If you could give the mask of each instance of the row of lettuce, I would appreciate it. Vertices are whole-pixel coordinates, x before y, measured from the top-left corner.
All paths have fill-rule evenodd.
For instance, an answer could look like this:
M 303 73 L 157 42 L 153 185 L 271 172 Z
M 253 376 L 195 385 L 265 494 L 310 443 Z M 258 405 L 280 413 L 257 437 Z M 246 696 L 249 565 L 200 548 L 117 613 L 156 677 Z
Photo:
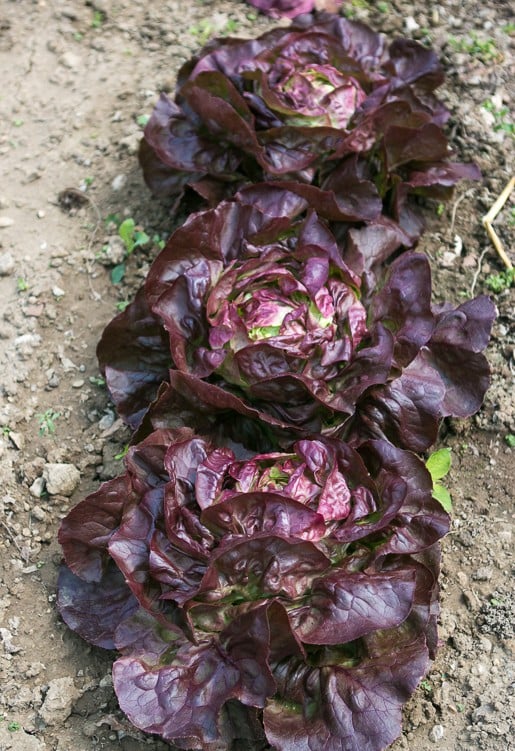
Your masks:
M 428 258 L 412 249 L 423 230 L 417 196 L 445 199 L 458 179 L 479 177 L 475 166 L 452 162 L 443 127 L 450 114 L 434 94 L 444 75 L 434 52 L 404 38 L 390 43 L 364 25 L 329 14 L 314 14 L 252 40 L 216 39 L 179 71 L 175 100 L 162 95 L 146 128 L 140 158 L 149 187 L 178 206 L 209 206 L 191 214 L 157 257 L 133 302 L 105 328 L 97 352 L 116 411 L 134 431 L 123 473 L 80 502 L 63 520 L 59 535 L 65 558 L 59 580 L 58 606 L 66 623 L 92 644 L 119 651 L 112 675 L 121 708 L 135 725 L 182 748 L 209 751 L 274 748 L 280 751 L 380 751 L 400 734 L 401 708 L 427 671 L 437 645 L 439 541 L 449 528 L 449 516 L 433 496 L 432 480 L 419 455 L 434 445 L 442 417 L 468 417 L 479 409 L 490 378 L 484 354 L 495 310 L 485 296 L 459 304 L 433 304 Z

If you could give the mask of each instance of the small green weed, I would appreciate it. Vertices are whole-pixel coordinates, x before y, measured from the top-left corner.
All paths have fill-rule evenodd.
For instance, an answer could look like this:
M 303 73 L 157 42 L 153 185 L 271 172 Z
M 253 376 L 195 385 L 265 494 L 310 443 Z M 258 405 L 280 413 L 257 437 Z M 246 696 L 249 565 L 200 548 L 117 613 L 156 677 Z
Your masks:
M 144 128 L 147 124 L 150 118 L 151 117 L 147 114 L 143 114 L 136 117 L 136 123 L 142 128 Z
M 123 263 L 118 264 L 112 268 L 110 276 L 112 283 L 116 285 L 121 283 L 125 276 L 126 271 L 126 267 L 125 262 L 121 262 Z
M 486 63 L 493 62 L 499 62 L 503 57 L 497 48 L 493 39 L 489 38 L 485 40 L 481 40 L 475 33 L 471 33 L 466 39 L 458 39 L 455 37 L 449 37 L 449 43 L 456 52 L 466 53 Z
M 117 215 L 110 215 L 105 221 L 117 225 L 119 237 L 122 239 L 125 247 L 125 257 L 123 261 L 115 266 L 111 271 L 111 280 L 113 284 L 120 284 L 125 276 L 126 270 L 125 259 L 138 247 L 143 246 L 150 242 L 150 238 L 146 232 L 138 227 L 132 217 L 128 217 L 120 223 Z
M 449 448 L 443 448 L 432 453 L 426 461 L 426 468 L 430 473 L 433 483 L 433 490 L 432 495 L 442 506 L 448 513 L 452 513 L 452 501 L 451 494 L 443 484 L 439 481 L 447 475 L 450 469 L 452 461 L 451 458 L 451 452 Z
M 21 724 L 17 721 L 10 721 L 7 726 L 8 731 L 13 732 L 19 731 L 21 728 Z
M 105 379 L 101 376 L 90 376 L 89 378 L 89 382 L 94 385 L 100 388 L 101 388 L 105 387 L 106 383 Z
M 92 28 L 100 28 L 103 24 L 105 20 L 105 16 L 103 12 L 99 10 L 95 10 L 93 14 L 93 18 L 91 24 Z
M 235 33 L 238 29 L 239 27 L 239 23 L 237 20 L 229 18 L 227 22 L 224 30 L 224 34 L 231 34 Z
M 129 217 L 120 224 L 118 228 L 118 233 L 125 245 L 127 254 L 131 254 L 136 247 L 146 245 L 150 240 L 149 236 L 142 230 L 137 227 L 133 218 Z
M 486 100 L 481 105 L 484 109 L 492 114 L 494 118 L 493 130 L 497 132 L 502 131 L 515 136 L 515 125 L 511 119 L 511 114 L 508 107 L 497 108 L 495 104 L 490 100 Z
M 114 456 L 115 461 L 116 460 L 121 460 L 125 457 L 128 452 L 129 448 L 129 444 L 126 444 L 120 452 Z
M 343 6 L 343 13 L 345 17 L 351 20 L 357 15 L 357 11 L 362 10 L 370 10 L 370 3 L 366 0 L 351 0 Z
M 194 26 L 189 29 L 189 33 L 197 38 L 200 44 L 203 45 L 207 42 L 212 35 L 213 35 L 214 29 L 211 23 L 206 19 L 201 19 L 198 24 Z
M 492 274 L 486 277 L 485 284 L 494 294 L 498 294 L 514 286 L 515 286 L 515 268 L 507 269 L 502 271 L 497 274 Z
M 115 307 L 119 312 L 123 312 L 127 307 L 130 303 L 131 302 L 127 300 L 123 300 L 118 302 L 117 302 Z
M 104 221 L 107 230 L 113 229 L 117 230 L 121 222 L 120 216 L 116 213 L 107 215 Z
M 511 448 L 515 448 L 515 435 L 510 433 L 505 436 L 505 441 L 507 445 Z
M 39 424 L 39 435 L 44 436 L 50 434 L 54 434 L 56 429 L 55 422 L 60 416 L 61 418 L 61 413 L 54 411 L 51 407 L 43 413 L 38 414 L 37 417 Z
M 152 244 L 161 250 L 164 248 L 166 243 L 164 239 L 157 234 L 152 235 Z
M 27 281 L 22 277 L 18 277 L 17 282 L 17 289 L 19 292 L 23 292 L 28 290 L 29 289 L 29 285 Z

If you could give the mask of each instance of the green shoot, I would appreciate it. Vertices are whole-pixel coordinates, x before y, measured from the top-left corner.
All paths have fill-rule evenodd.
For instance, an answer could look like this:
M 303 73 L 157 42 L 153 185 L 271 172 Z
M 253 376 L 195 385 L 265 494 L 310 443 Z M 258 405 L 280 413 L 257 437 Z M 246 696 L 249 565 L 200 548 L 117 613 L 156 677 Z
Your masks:
M 118 234 L 124 243 L 128 255 L 130 255 L 136 247 L 146 245 L 150 240 L 149 236 L 144 231 L 137 228 L 133 218 L 129 217 L 120 224 L 118 228 Z
M 493 128 L 495 132 L 503 131 L 511 135 L 515 135 L 515 124 L 511 121 L 509 108 L 505 107 L 497 108 L 495 104 L 490 100 L 486 100 L 481 105 L 484 109 L 492 114 L 494 118 Z
M 121 222 L 120 218 L 118 214 L 114 213 L 115 214 L 110 214 L 105 218 L 104 222 L 107 229 L 114 227 L 117 229 Z
M 230 34 L 234 33 L 238 30 L 239 26 L 239 22 L 237 20 L 233 19 L 230 18 L 227 22 L 224 31 L 225 34 Z
M 456 52 L 461 52 L 466 53 L 486 63 L 495 61 L 498 62 L 502 59 L 502 55 L 496 47 L 493 39 L 481 40 L 475 33 L 471 33 L 467 39 L 458 39 L 454 37 L 449 37 L 449 42 Z
M 54 411 L 51 407 L 43 413 L 38 414 L 37 417 L 39 424 L 39 435 L 44 436 L 50 434 L 54 434 L 56 429 L 55 422 L 61 415 L 61 413 Z
M 486 277 L 485 282 L 486 286 L 495 294 L 498 294 L 514 286 L 515 286 L 515 268 L 507 269 L 502 271 L 497 274 L 493 274 Z
M 90 376 L 89 378 L 89 382 L 94 385 L 100 388 L 103 388 L 106 384 L 106 383 L 105 379 L 101 376 Z
M 164 239 L 161 238 L 158 234 L 154 234 L 152 237 L 152 244 L 161 250 L 164 248 L 166 243 Z
M 124 262 L 118 264 L 112 268 L 110 275 L 111 281 L 114 285 L 120 284 L 125 276 L 126 270 L 126 266 Z
M 431 476 L 433 484 L 433 490 L 432 495 L 442 506 L 448 513 L 452 513 L 452 501 L 450 493 L 444 485 L 439 481 L 447 475 L 451 466 L 451 452 L 449 448 L 444 448 L 432 453 L 426 461 L 426 467 Z
M 144 128 L 147 124 L 150 118 L 151 117 L 147 114 L 143 114 L 138 116 L 137 115 L 136 122 L 140 127 Z
M 126 444 L 120 452 L 114 456 L 115 461 L 116 460 L 121 460 L 125 457 L 128 452 L 129 448 L 129 444 Z
M 92 23 L 91 21 L 91 26 L 94 28 L 100 28 L 104 22 L 105 18 L 103 12 L 98 10 L 95 10 L 93 16 Z
M 210 22 L 206 19 L 202 19 L 197 25 L 190 28 L 189 33 L 198 38 L 198 40 L 201 45 L 204 45 L 214 33 L 214 29 Z

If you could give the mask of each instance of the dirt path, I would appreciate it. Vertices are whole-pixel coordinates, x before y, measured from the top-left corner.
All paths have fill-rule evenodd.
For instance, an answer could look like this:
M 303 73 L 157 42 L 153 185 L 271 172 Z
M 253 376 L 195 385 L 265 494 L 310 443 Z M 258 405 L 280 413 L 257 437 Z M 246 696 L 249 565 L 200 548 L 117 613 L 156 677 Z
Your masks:
M 56 575 L 60 554 L 55 539 L 60 518 L 74 502 L 120 471 L 119 455 L 129 435 L 114 418 L 96 368 L 95 347 L 102 329 L 142 280 L 159 242 L 172 228 L 165 207 L 147 194 L 135 155 L 144 115 L 149 114 L 160 90 L 172 90 L 177 67 L 212 34 L 254 35 L 273 25 L 241 2 L 170 0 L 166 3 L 138 3 L 133 0 L 16 0 L 0 0 L 0 165 L 0 483 L 0 751 L 70 751 L 164 749 L 171 746 L 138 734 L 119 713 L 110 682 L 111 655 L 87 646 L 61 623 L 54 608 Z M 489 352 L 494 382 L 482 412 L 475 420 L 443 426 L 442 443 L 453 448 L 454 466 L 449 484 L 456 505 L 452 532 L 445 541 L 442 583 L 441 650 L 434 667 L 405 711 L 404 734 L 393 749 L 459 751 L 509 749 L 515 733 L 510 725 L 509 684 L 515 679 L 510 650 L 513 646 L 513 450 L 504 439 L 515 432 L 513 290 L 494 296 L 500 312 Z M 502 270 L 479 221 L 510 177 L 508 157 L 514 143 L 508 84 L 514 31 L 508 2 L 445 1 L 428 12 L 426 2 L 369 3 L 384 10 L 369 11 L 364 0 L 347 3 L 349 11 L 389 34 L 400 33 L 431 42 L 442 57 L 449 75 L 444 97 L 453 114 L 449 132 L 461 158 L 477 160 L 485 176 L 482 184 L 459 186 L 455 205 L 427 212 L 429 231 L 421 245 L 433 261 L 437 295 L 458 302 L 471 292 L 486 292 L 485 279 Z M 122 283 L 112 284 L 109 268 L 122 257 L 107 216 L 131 217 L 156 240 L 153 246 L 130 256 Z M 513 202 L 495 223 L 507 249 L 514 236 Z

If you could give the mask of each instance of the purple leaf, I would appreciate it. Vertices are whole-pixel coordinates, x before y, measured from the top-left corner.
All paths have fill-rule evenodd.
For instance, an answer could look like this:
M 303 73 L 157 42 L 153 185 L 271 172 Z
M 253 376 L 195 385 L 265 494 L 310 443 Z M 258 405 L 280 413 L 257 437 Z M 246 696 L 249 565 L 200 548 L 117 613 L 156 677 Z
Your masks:
M 111 560 L 99 581 L 87 582 L 75 575 L 64 565 L 59 568 L 57 606 L 63 619 L 70 629 L 76 632 L 83 638 L 94 645 L 108 649 L 114 649 L 114 636 L 117 626 L 135 612 L 138 604 L 119 570 Z
M 398 652 L 392 632 L 389 652 L 362 658 L 355 667 L 337 663 L 314 667 L 292 661 L 283 664 L 274 672 L 279 688 L 277 695 L 269 701 L 264 712 L 264 725 L 268 740 L 277 751 L 367 751 L 379 751 L 389 745 L 401 732 L 401 709 L 426 671 L 428 664 L 427 648 L 423 636 Z
M 239 494 L 204 510 L 202 520 L 210 529 L 222 531 L 227 534 L 252 536 L 261 533 L 296 538 L 301 540 L 314 541 L 321 539 L 325 533 L 325 523 L 322 515 L 287 497 L 269 492 L 265 493 L 253 492 Z
M 313 578 L 329 567 L 330 561 L 310 542 L 284 538 L 266 534 L 255 535 L 249 539 L 237 540 L 218 549 L 212 558 L 197 595 L 207 602 L 234 596 L 241 591 L 249 599 L 253 599 L 253 593 L 258 592 L 264 597 L 281 596 L 292 599 L 299 597 L 308 589 Z
M 144 290 L 141 289 L 132 303 L 109 323 L 104 331 L 97 348 L 97 354 L 101 371 L 105 374 L 107 386 L 119 413 L 131 428 L 136 428 L 141 420 L 147 405 L 155 398 L 160 383 L 166 380 L 171 361 L 168 338 L 160 320 L 148 310 Z

